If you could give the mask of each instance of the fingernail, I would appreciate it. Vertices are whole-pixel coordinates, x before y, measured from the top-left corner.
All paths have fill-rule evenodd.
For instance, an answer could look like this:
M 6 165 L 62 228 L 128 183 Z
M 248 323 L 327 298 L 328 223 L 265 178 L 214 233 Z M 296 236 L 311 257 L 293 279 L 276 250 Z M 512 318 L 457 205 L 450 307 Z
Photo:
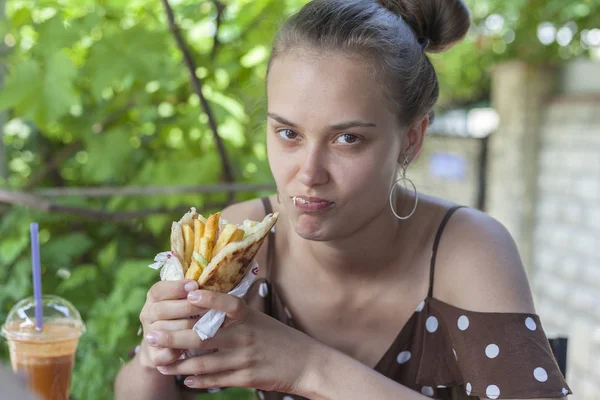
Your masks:
M 194 378 L 190 377 L 187 377 L 184 381 L 184 383 L 186 386 L 190 386 L 194 384 Z
M 163 366 L 158 366 L 157 369 L 159 372 L 163 374 L 166 373 L 167 369 L 167 367 Z
M 197 291 L 193 291 L 189 293 L 188 294 L 188 300 L 193 301 L 199 301 L 201 297 L 201 293 Z
M 190 292 L 194 290 L 198 289 L 198 283 L 195 281 L 191 281 L 184 285 L 184 289 L 186 292 Z
M 150 332 L 152 333 L 148 333 L 145 338 L 149 345 L 155 346 L 158 342 L 158 334 L 154 332 Z

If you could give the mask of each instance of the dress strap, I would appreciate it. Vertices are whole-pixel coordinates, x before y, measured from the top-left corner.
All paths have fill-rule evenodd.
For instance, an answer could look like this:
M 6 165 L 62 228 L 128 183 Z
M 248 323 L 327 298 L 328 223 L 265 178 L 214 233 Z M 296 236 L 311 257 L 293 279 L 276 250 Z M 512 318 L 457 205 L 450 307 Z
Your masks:
M 435 267 L 437 253 L 442 234 L 449 220 L 455 211 L 466 206 L 457 205 L 450 208 L 446 213 L 437 231 L 434 241 L 431 259 L 430 268 L 430 280 L 429 285 L 428 298 L 433 296 L 434 283 Z
M 274 260 L 275 244 L 275 234 L 274 230 L 271 230 L 268 235 L 267 242 L 267 260 L 266 271 L 267 281 L 271 282 L 272 265 Z M 261 199 L 264 209 L 266 215 L 273 213 L 273 209 L 269 197 L 263 197 Z

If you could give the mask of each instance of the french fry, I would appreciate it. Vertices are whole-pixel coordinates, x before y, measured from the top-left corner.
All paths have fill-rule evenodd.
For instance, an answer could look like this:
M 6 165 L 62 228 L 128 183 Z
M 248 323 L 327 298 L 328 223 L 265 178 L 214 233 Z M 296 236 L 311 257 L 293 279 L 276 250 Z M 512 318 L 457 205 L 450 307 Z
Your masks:
M 194 251 L 198 253 L 200 252 L 200 239 L 203 237 L 204 233 L 205 224 L 201 221 L 197 219 L 195 220 L 194 221 L 194 233 L 195 237 L 194 244 Z
M 239 229 L 239 227 L 232 236 L 229 242 L 230 243 L 240 241 L 244 238 L 245 232 L 243 229 Z
M 233 224 L 227 224 L 221 231 L 218 238 L 213 251 L 215 255 L 231 241 L 232 236 L 236 233 L 237 229 L 237 225 Z
M 189 225 L 183 225 L 184 247 L 184 261 L 186 265 L 190 265 L 192 258 L 192 254 L 194 250 L 194 232 Z
M 219 225 L 219 221 L 221 213 L 217 211 L 217 213 L 210 215 L 206 223 L 204 233 L 204 237 L 208 239 L 208 240 L 211 245 L 211 249 L 214 245 L 218 230 Z
M 204 237 L 200 239 L 200 249 L 199 253 L 201 257 L 202 257 L 209 262 L 211 260 L 212 256 L 212 243 L 205 237 Z
M 192 260 L 192 261 L 189 268 L 185 274 L 185 279 L 188 279 L 197 280 L 200 276 L 203 270 L 203 269 L 196 260 Z

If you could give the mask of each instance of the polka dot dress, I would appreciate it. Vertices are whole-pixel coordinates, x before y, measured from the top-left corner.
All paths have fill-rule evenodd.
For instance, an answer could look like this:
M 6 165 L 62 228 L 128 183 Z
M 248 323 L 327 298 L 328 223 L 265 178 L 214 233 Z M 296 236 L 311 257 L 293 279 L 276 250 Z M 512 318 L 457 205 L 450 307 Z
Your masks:
M 428 297 L 417 305 L 412 315 L 375 367 L 377 372 L 427 397 L 444 400 L 559 398 L 571 393 L 556 363 L 548 341 L 537 315 L 518 313 L 487 313 L 464 310 L 441 301 L 432 296 L 436 248 L 446 222 L 458 207 L 454 207 L 448 211 L 438 230 L 433 251 L 430 286 Z M 294 322 L 293 309 L 286 306 L 269 279 L 273 274 L 275 232 L 271 232 L 268 239 L 267 279 L 257 279 L 246 294 L 246 302 L 294 329 L 300 329 Z M 303 397 L 282 393 L 259 391 L 255 393 L 259 400 L 299 400 Z M 263 199 L 266 215 L 272 211 L 269 201 Z
M 544 398 L 558 398 L 572 393 L 557 366 L 538 316 L 533 314 L 513 313 L 487 313 L 467 311 L 453 306 L 429 296 L 416 307 L 415 311 L 375 368 L 380 373 L 428 397 L 445 400 Z M 263 293 L 268 292 L 272 298 L 264 306 L 270 315 L 295 328 L 292 314 L 268 282 L 262 279 L 253 284 L 253 290 L 258 298 L 265 300 Z M 303 397 L 280 393 L 257 391 L 257 398 L 263 400 L 299 400 Z

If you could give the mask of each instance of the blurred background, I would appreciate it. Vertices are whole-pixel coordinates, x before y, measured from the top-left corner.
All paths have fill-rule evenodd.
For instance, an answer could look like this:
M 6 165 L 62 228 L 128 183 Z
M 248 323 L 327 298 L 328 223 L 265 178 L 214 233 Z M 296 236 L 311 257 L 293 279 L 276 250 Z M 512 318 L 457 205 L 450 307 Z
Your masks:
M 192 205 L 207 213 L 230 203 L 275 192 L 267 163 L 264 135 L 266 62 L 278 24 L 307 1 L 303 0 L 61 0 L 0 0 L 0 322 L 17 300 L 32 294 L 29 223 L 39 221 L 44 292 L 66 297 L 78 307 L 88 326 L 78 352 L 72 390 L 74 399 L 111 399 L 114 376 L 140 338 L 138 317 L 146 292 L 159 275 L 147 268 L 158 251 L 168 250 L 169 224 Z M 441 80 L 441 99 L 422 154 L 408 172 L 419 190 L 485 210 L 506 225 L 518 243 L 534 292 L 537 310 L 550 337 L 568 337 L 567 378 L 578 400 L 597 400 L 600 381 L 600 0 L 467 0 L 475 22 L 466 40 L 445 54 L 432 56 Z M 254 398 L 252 391 L 234 390 L 199 397 L 222 399 Z M 0 363 L 8 364 L 7 346 L 0 340 Z

